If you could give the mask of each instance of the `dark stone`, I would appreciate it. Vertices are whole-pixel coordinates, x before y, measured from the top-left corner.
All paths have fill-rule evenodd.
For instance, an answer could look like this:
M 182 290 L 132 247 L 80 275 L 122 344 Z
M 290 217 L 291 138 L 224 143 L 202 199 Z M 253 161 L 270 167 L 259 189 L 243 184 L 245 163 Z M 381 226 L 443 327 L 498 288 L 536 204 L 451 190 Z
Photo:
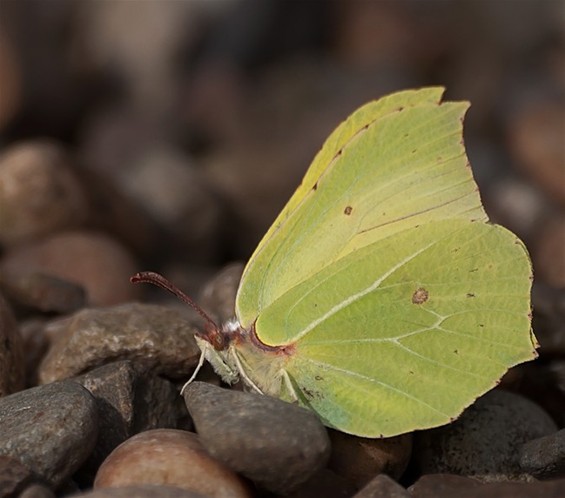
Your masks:
M 529 473 L 538 479 L 551 479 L 565 477 L 565 429 L 564 429 L 549 435 L 527 442 L 521 449 L 519 457 L 519 462 L 524 472 Z
M 453 423 L 443 427 L 417 433 L 414 458 L 422 473 L 440 473 L 455 474 L 475 477 L 483 481 L 529 480 L 533 478 L 524 473 L 518 462 L 518 453 L 523 444 L 530 440 L 550 434 L 557 430 L 555 423 L 543 409 L 533 402 L 519 395 L 498 389 L 490 392 L 480 398 Z
M 407 490 L 387 475 L 385 474 L 380 474 L 375 477 L 352 498 L 410 498 L 410 495 Z
M 25 379 L 24 342 L 22 337 L 19 332 L 17 323 L 12 310 L 0 293 L 0 397 L 13 393 L 23 388 Z
M 178 391 L 171 382 L 148 373 L 142 373 L 127 361 L 119 361 L 95 369 L 84 375 L 73 379 L 89 390 L 96 400 L 99 422 L 99 436 L 94 450 L 74 478 L 84 487 L 91 485 L 99 467 L 112 450 L 135 433 L 156 428 L 175 428 L 182 411 L 187 412 Z
M 190 414 L 203 444 L 211 454 L 231 468 L 252 480 L 261 487 L 277 493 L 288 493 L 306 481 L 326 464 L 330 453 L 330 442 L 326 429 L 314 413 L 305 409 L 268 396 L 219 388 L 203 382 L 193 382 L 185 388 L 184 397 Z
M 3 455 L 0 455 L 0 498 L 16 498 L 25 487 L 35 482 L 39 481 L 39 478 L 27 467 L 21 463 L 18 459 Z
M 483 487 L 481 483 L 477 480 L 472 478 L 450 474 L 425 474 L 416 481 L 408 490 L 413 498 L 447 498 L 458 497 L 462 491 L 472 488 Z
M 97 411 L 95 401 L 89 392 L 77 383 L 70 381 L 66 381 L 28 389 L 0 399 L 0 454 L 16 458 L 54 487 L 59 486 L 80 467 L 92 451 L 96 441 L 98 429 Z

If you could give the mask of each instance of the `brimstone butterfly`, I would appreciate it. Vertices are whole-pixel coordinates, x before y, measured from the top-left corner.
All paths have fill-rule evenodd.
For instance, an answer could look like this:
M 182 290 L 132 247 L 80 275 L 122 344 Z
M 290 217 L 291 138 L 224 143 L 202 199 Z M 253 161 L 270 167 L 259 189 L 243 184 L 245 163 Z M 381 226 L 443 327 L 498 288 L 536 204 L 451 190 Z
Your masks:
M 442 425 L 454 419 L 479 396 L 493 387 L 510 366 L 535 358 L 536 341 L 530 327 L 530 292 L 532 276 L 530 261 L 522 242 L 504 227 L 488 223 L 462 142 L 463 117 L 469 105 L 464 102 L 440 102 L 444 88 L 426 88 L 395 93 L 359 108 L 329 136 L 300 185 L 256 249 L 243 272 L 235 304 L 236 319 L 219 328 L 201 311 L 210 324 L 196 339 L 205 357 L 228 384 L 241 379 L 250 389 L 313 409 L 327 426 L 365 437 L 383 437 Z M 151 281 L 183 294 L 155 273 L 140 273 L 133 281 Z

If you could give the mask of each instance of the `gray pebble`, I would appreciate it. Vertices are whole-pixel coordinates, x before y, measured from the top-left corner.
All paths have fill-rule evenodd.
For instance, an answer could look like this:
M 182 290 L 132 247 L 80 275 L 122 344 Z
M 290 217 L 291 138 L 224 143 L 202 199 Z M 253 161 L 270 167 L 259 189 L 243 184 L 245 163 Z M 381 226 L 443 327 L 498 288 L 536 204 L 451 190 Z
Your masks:
M 519 461 L 523 471 L 529 473 L 538 479 L 549 479 L 565 477 L 565 428 L 550 435 L 529 441 L 522 447 L 519 457 Z
M 410 495 L 407 490 L 386 474 L 380 474 L 375 477 L 352 498 L 410 498 Z
M 98 430 L 96 405 L 94 399 L 88 391 L 75 382 L 67 381 L 28 389 L 0 399 L 0 455 L 6 455 L 18 459 L 36 473 L 56 488 L 80 467 L 92 450 L 95 444 Z
M 24 388 L 25 374 L 24 349 L 24 341 L 18 329 L 18 325 L 12 310 L 0 293 L 0 398 Z
M 327 463 L 330 452 L 330 442 L 326 429 L 314 413 L 305 409 L 271 397 L 220 388 L 203 382 L 193 382 L 186 389 L 184 395 L 187 406 L 203 444 L 210 453 L 231 468 L 249 478 L 262 488 L 279 493 L 286 493 L 306 481 Z
M 171 382 L 136 368 L 128 361 L 119 361 L 95 369 L 82 376 L 73 379 L 88 389 L 95 398 L 98 410 L 99 428 L 99 436 L 94 450 L 75 476 L 75 480 L 84 487 L 92 484 L 98 467 L 113 449 L 135 433 L 156 428 L 175 428 L 182 409 L 186 410 L 177 389 Z
M 85 309 L 64 320 L 54 321 L 47 331 L 53 339 L 53 344 L 41 364 L 39 370 L 39 379 L 41 383 L 46 383 L 80 374 L 111 361 L 129 359 L 138 368 L 175 378 L 188 377 L 197 363 L 200 352 L 194 340 L 194 328 L 181 313 L 169 307 L 134 303 L 128 303 L 123 305 L 101 309 Z
M 524 473 L 518 462 L 518 452 L 525 442 L 557 431 L 555 423 L 543 409 L 531 401 L 519 395 L 501 390 L 494 390 L 480 398 L 454 423 L 440 428 L 422 432 L 417 435 L 417 443 L 414 454 L 415 460 L 423 473 L 449 473 L 476 477 L 483 481 L 530 480 L 531 476 Z

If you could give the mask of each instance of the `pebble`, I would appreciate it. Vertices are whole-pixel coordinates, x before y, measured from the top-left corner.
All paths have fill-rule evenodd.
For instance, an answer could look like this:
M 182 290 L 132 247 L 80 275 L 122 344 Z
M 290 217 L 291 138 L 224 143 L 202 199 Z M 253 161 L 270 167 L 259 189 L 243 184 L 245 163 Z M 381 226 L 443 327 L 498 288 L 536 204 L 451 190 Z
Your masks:
M 24 343 L 23 337 L 20 334 L 17 323 L 12 310 L 0 293 L 0 398 L 24 388 L 25 378 Z
M 420 477 L 413 485 L 408 488 L 410 495 L 415 498 L 448 498 L 459 497 L 463 491 L 476 488 L 482 489 L 483 486 L 481 482 L 473 478 L 458 475 L 437 473 L 438 474 L 426 474 Z
M 386 474 L 380 474 L 375 477 L 357 493 L 355 494 L 353 498 L 410 498 L 410 495 L 406 489 Z
M 91 392 L 97 404 L 99 424 L 99 435 L 95 448 L 74 477 L 81 487 L 91 486 L 98 468 L 103 461 L 117 446 L 136 433 L 155 428 L 176 428 L 182 409 L 186 410 L 177 389 L 171 382 L 137 368 L 129 361 L 117 361 L 100 367 L 73 379 Z
M 38 479 L 28 467 L 27 467 L 17 459 L 9 456 L 0 455 L 0 497 L 4 498 L 18 496 L 23 489 Z
M 292 491 L 326 465 L 330 454 L 330 441 L 325 427 L 313 412 L 278 399 L 249 392 L 243 392 L 220 388 L 204 382 L 193 382 L 186 387 L 184 394 L 186 404 L 202 443 L 209 453 L 235 471 L 247 477 L 266 490 L 281 494 Z
M 16 458 L 54 487 L 59 486 L 77 470 L 91 453 L 96 441 L 98 430 L 97 410 L 95 400 L 89 392 L 77 383 L 70 381 L 65 381 L 25 390 L 0 399 L 0 454 Z
M 519 465 L 517 455 L 523 444 L 533 439 L 553 433 L 557 430 L 556 425 L 546 412 L 535 403 L 519 395 L 498 389 L 491 391 L 479 399 L 464 412 L 460 418 L 453 423 L 443 427 L 422 432 L 417 435 L 414 453 L 414 458 L 422 473 L 448 473 L 474 477 L 484 481 L 531 480 L 531 476 L 525 474 Z
M 337 431 L 329 431 L 331 441 L 332 451 L 328 467 L 338 474 L 346 478 L 360 488 L 364 486 L 372 479 L 379 474 L 386 474 L 395 479 L 400 478 L 407 466 L 411 455 L 412 443 L 412 434 L 406 434 L 395 437 L 382 439 L 357 437 Z
M 47 141 L 31 141 L 18 143 L 5 150 L 0 159 L 0 184 L 4 186 L 0 191 L 0 243 L 11 246 L 52 234 L 57 231 L 79 227 L 87 215 L 87 203 L 82 186 L 75 175 L 65 152 L 59 144 Z
M 289 493 L 284 494 L 285 498 L 316 498 L 320 497 L 329 498 L 350 498 L 356 491 L 355 486 L 334 472 L 326 468 L 322 468 L 312 476 L 305 482 Z
M 127 486 L 112 488 L 102 488 L 78 494 L 74 494 L 72 498 L 209 498 L 210 495 L 205 495 L 192 491 L 173 486 L 161 485 L 141 485 L 133 486 Z
M 561 478 L 565 477 L 565 428 L 552 434 L 525 443 L 520 452 L 519 459 L 520 464 L 523 470 L 528 473 L 539 479 L 548 479 Z
M 71 232 L 61 232 L 36 242 L 7 251 L 0 262 L 0 272 L 9 274 L 15 279 L 25 279 L 36 273 L 46 274 L 82 286 L 86 291 L 88 304 L 92 306 L 108 306 L 136 299 L 139 294 L 139 288 L 130 284 L 129 279 L 138 269 L 138 265 L 127 249 L 115 240 L 100 232 L 88 231 L 73 231 Z
M 39 484 L 32 484 L 25 489 L 17 498 L 56 498 L 55 494 L 49 487 Z
M 482 484 L 478 486 L 470 485 L 472 486 L 465 485 L 462 481 L 459 486 L 450 482 L 453 476 L 449 476 L 447 485 L 437 482 L 433 485 L 429 485 L 425 487 L 417 488 L 419 481 L 412 487 L 410 497 L 415 498 L 525 498 L 562 498 L 565 494 L 565 479 L 546 482 L 540 482 L 538 481 L 529 483 L 517 482 L 502 482 Z
M 95 489 L 151 484 L 164 484 L 174 486 L 215 498 L 250 498 L 249 489 L 239 476 L 208 454 L 196 434 L 186 431 L 171 429 L 156 429 L 140 433 L 127 440 L 115 449 L 101 465 L 97 474 L 94 484 Z
M 100 309 L 83 309 L 67 319 L 54 321 L 49 326 L 47 332 L 52 338 L 53 344 L 39 367 L 39 379 L 42 384 L 81 374 L 93 368 L 112 361 L 129 359 L 140 369 L 173 378 L 189 377 L 201 354 L 194 340 L 194 328 L 181 313 L 174 309 L 164 306 L 134 303 Z
M 78 310 L 86 305 L 86 293 L 82 286 L 48 274 L 32 272 L 17 272 L 13 273 L 3 272 L 0 276 L 0 286 L 11 300 L 22 306 L 42 312 L 69 313 Z

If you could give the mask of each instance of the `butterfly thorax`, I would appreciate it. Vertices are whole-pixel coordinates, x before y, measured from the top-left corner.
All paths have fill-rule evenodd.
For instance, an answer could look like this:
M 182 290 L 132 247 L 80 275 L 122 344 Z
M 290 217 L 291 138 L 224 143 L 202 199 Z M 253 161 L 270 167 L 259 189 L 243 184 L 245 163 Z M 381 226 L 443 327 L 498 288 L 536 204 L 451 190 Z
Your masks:
M 204 357 L 212 366 L 217 374 L 228 384 L 233 384 L 241 380 L 247 388 L 260 391 L 262 393 L 276 396 L 280 395 L 285 364 L 294 349 L 292 345 L 280 346 L 271 346 L 263 343 L 257 336 L 254 325 L 249 330 L 242 327 L 237 320 L 228 320 L 222 327 L 215 330 L 207 329 L 204 334 L 195 336 L 197 344 L 201 350 Z

